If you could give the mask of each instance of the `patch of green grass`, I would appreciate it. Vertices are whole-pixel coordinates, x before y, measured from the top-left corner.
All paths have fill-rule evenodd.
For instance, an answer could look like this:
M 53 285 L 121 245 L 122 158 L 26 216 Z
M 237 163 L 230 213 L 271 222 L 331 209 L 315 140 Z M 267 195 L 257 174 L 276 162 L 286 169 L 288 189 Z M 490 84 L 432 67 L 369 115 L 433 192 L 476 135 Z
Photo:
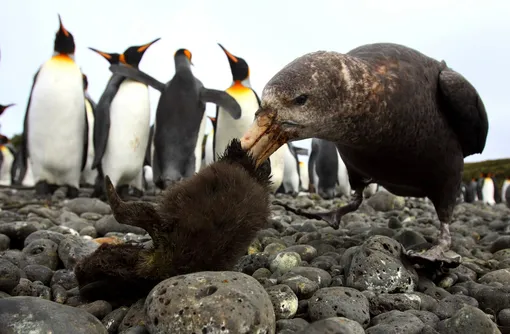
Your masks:
M 510 175 L 510 158 L 505 159 L 489 160 L 484 161 L 469 163 L 465 163 L 464 166 L 463 181 L 466 182 L 470 181 L 473 177 L 478 179 L 481 173 L 492 173 L 496 179 L 498 189 L 501 189 L 502 184 L 506 177 Z

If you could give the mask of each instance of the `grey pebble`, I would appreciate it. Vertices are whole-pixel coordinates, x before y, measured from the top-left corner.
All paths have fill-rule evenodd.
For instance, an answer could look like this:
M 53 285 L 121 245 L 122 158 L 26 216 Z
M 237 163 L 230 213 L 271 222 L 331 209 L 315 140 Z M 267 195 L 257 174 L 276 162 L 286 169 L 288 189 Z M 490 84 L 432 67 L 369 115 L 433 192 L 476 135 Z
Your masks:
M 20 280 L 20 271 L 18 267 L 11 262 L 5 259 L 0 258 L 0 291 L 2 291 L 10 294 L 12 291 L 18 284 Z
M 102 300 L 96 300 L 96 301 L 78 306 L 78 308 L 84 309 L 86 311 L 93 315 L 100 320 L 101 320 L 108 314 L 112 312 L 112 306 L 109 302 Z
M 52 278 L 53 276 L 54 271 L 46 266 L 38 264 L 31 264 L 29 265 L 28 265 L 23 269 L 28 279 L 32 281 L 40 281 L 47 286 L 49 286 Z
M 108 314 L 102 319 L 102 323 L 110 334 L 112 334 L 117 333 L 117 332 L 122 321 L 126 315 L 128 311 L 129 307 L 122 306 L 112 311 Z

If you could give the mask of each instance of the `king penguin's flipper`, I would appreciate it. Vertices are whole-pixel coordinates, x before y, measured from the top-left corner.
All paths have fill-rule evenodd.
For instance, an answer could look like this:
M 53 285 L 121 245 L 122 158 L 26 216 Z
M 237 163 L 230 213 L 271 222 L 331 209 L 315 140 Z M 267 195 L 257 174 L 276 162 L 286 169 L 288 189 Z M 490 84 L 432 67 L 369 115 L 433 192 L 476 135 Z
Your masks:
M 96 111 L 97 105 L 87 92 L 85 92 L 85 97 L 89 102 L 92 108 L 92 111 L 95 118 L 96 115 Z
M 163 92 L 165 85 L 156 79 L 142 71 L 133 67 L 121 65 L 114 64 L 109 67 L 110 71 L 115 74 L 138 81 L 152 87 L 157 90 Z
M 485 146 L 489 126 L 487 114 L 483 103 L 475 88 L 460 74 L 450 69 L 446 68 L 439 73 L 439 88 L 443 99 L 446 103 L 447 107 L 442 109 L 450 125 L 457 135 L 462 148 L 464 157 L 478 153 L 482 153 Z
M 223 108 L 230 114 L 232 118 L 236 120 L 240 118 L 242 110 L 240 106 L 236 100 L 230 95 L 224 91 L 217 90 L 213 89 L 209 89 L 203 86 L 202 82 L 196 78 L 197 83 L 200 93 L 200 100 L 204 103 L 213 103 Z
M 152 166 L 152 159 L 151 155 L 153 138 L 154 134 L 154 123 L 150 128 L 148 144 L 147 145 L 144 161 L 144 166 Z
M 95 108 L 96 112 L 95 114 L 93 138 L 95 152 L 94 155 L 94 160 L 91 168 L 93 169 L 97 168 L 101 161 L 105 151 L 108 139 L 110 124 L 110 109 L 111 103 L 125 77 L 113 74 L 110 79 Z
M 31 88 L 26 110 L 25 116 L 23 124 L 23 130 L 21 140 L 20 155 L 19 153 L 17 164 L 19 164 L 19 168 L 21 172 L 19 176 L 19 185 L 22 182 L 25 175 L 27 169 L 29 153 L 28 146 L 28 114 L 30 107 L 31 102 L 31 98 L 33 91 L 38 75 L 40 71 L 40 67 L 35 74 L 33 79 L 33 83 Z
M 88 131 L 90 131 L 88 124 L 87 109 L 85 104 L 84 111 L 85 122 L 84 135 L 83 139 L 84 141 L 82 159 L 81 172 L 85 169 L 87 161 L 88 155 L 88 144 L 89 146 L 88 137 Z

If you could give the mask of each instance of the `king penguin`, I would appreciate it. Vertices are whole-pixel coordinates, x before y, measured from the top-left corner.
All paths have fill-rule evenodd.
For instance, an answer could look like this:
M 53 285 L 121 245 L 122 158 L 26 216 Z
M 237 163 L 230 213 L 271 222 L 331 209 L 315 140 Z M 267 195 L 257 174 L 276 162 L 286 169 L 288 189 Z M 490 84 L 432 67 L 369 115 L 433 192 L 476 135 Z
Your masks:
M 510 204 L 510 203 L 507 202 L 506 195 L 507 189 L 509 188 L 510 184 L 510 176 L 507 176 L 503 183 L 501 192 L 502 202 L 505 203 Z
M 112 183 L 123 196 L 127 195 L 130 185 L 133 186 L 133 195 L 140 197 L 143 193 L 143 170 L 150 131 L 150 106 L 148 85 L 139 81 L 113 73 L 97 105 L 94 129 L 95 158 L 91 168 L 97 168 L 99 172 L 94 192 L 93 197 L 104 197 L 104 177 L 108 175 Z M 161 39 L 158 38 L 144 45 L 128 47 L 122 54 L 103 52 L 92 48 L 88 48 L 102 56 L 112 65 L 118 64 L 137 69 L 144 54 L 151 45 Z
M 161 92 L 156 112 L 154 135 L 154 153 L 152 159 L 153 176 L 155 185 L 161 189 L 165 189 L 177 182 L 194 174 L 197 168 L 196 158 L 201 160 L 201 146 L 200 133 L 205 127 L 204 121 L 205 105 L 208 102 L 218 105 L 228 110 L 234 119 L 240 118 L 241 112 L 240 106 L 230 95 L 222 91 L 206 88 L 199 79 L 195 77 L 192 71 L 192 55 L 189 50 L 182 48 L 174 53 L 175 74 L 169 82 L 163 84 L 138 69 L 111 65 L 110 70 L 115 73 L 142 80 Z
M 218 153 L 223 152 L 232 138 L 241 138 L 245 132 L 249 129 L 255 117 L 255 112 L 260 108 L 260 99 L 256 92 L 251 88 L 250 79 L 250 70 L 246 61 L 242 58 L 235 56 L 228 51 L 219 43 L 218 44 L 226 55 L 229 63 L 233 79 L 233 84 L 225 91 L 232 96 L 239 104 L 241 108 L 241 117 L 238 119 L 234 119 L 228 115 L 226 111 L 221 107 L 217 108 L 216 121 L 216 128 L 214 134 L 214 154 L 215 160 Z M 270 156 L 272 186 L 269 188 L 275 193 L 283 182 L 284 172 L 285 148 L 280 148 Z
M 87 159 L 85 167 L 81 174 L 80 183 L 85 186 L 92 186 L 95 184 L 96 178 L 98 174 L 97 169 L 92 169 L 92 165 L 94 158 L 94 149 L 93 134 L 96 104 L 93 100 L 88 93 L 88 80 L 87 76 L 83 73 L 83 79 L 85 99 L 86 112 L 87 116 L 88 130 L 88 146 Z
M 290 147 L 289 148 L 289 143 L 282 145 L 284 149 L 284 167 L 283 180 L 278 192 L 281 192 L 295 196 L 298 194 L 300 181 L 299 174 L 299 167 L 298 162 Z
M 351 189 L 349 181 L 346 167 L 334 143 L 323 139 L 313 138 L 312 141 L 308 168 L 311 192 L 317 192 L 323 199 L 330 199 L 340 194 L 350 196 Z
M 213 148 L 214 140 L 214 136 L 216 124 L 216 119 L 217 118 L 208 116 L 209 120 L 211 121 L 212 127 L 211 131 L 210 131 L 205 140 L 204 151 L 204 160 L 202 168 L 214 162 L 214 146 Z
M 41 196 L 50 194 L 60 186 L 67 186 L 67 197 L 72 198 L 77 197 L 81 172 L 85 166 L 87 156 L 88 140 L 88 130 L 82 72 L 74 60 L 75 46 L 74 37 L 63 25 L 59 14 L 60 26 L 54 41 L 54 55 L 40 67 L 35 75 L 26 110 L 23 133 L 26 140 L 22 140 L 23 163 L 30 156 L 32 164 L 36 195 Z
M 16 152 L 15 151 L 8 138 L 0 134 L 0 185 L 7 186 L 11 186 L 11 170 Z
M 309 177 L 308 167 L 308 164 L 303 161 L 299 161 L 300 174 L 301 184 L 301 189 L 299 190 L 307 192 L 309 191 L 310 182 Z
M 495 185 L 492 178 L 490 173 L 486 174 L 482 182 L 481 188 L 482 194 L 483 202 L 490 205 L 494 205 L 495 203 L 494 195 L 495 189 Z

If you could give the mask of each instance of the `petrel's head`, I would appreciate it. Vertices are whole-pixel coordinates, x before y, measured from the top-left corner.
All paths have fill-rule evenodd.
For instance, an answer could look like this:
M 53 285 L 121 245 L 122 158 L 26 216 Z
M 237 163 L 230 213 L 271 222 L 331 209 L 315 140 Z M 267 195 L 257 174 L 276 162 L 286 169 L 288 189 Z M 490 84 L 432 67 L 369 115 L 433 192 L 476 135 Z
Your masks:
M 338 118 L 339 107 L 344 99 L 342 87 L 345 83 L 345 79 L 342 73 L 342 62 L 340 54 L 332 52 L 320 51 L 304 55 L 291 62 L 276 74 L 265 86 L 261 98 L 261 106 L 257 112 L 255 119 L 251 127 L 241 139 L 242 147 L 249 150 L 259 165 L 275 151 L 289 140 L 297 140 L 315 137 L 327 139 L 334 136 L 335 123 Z

